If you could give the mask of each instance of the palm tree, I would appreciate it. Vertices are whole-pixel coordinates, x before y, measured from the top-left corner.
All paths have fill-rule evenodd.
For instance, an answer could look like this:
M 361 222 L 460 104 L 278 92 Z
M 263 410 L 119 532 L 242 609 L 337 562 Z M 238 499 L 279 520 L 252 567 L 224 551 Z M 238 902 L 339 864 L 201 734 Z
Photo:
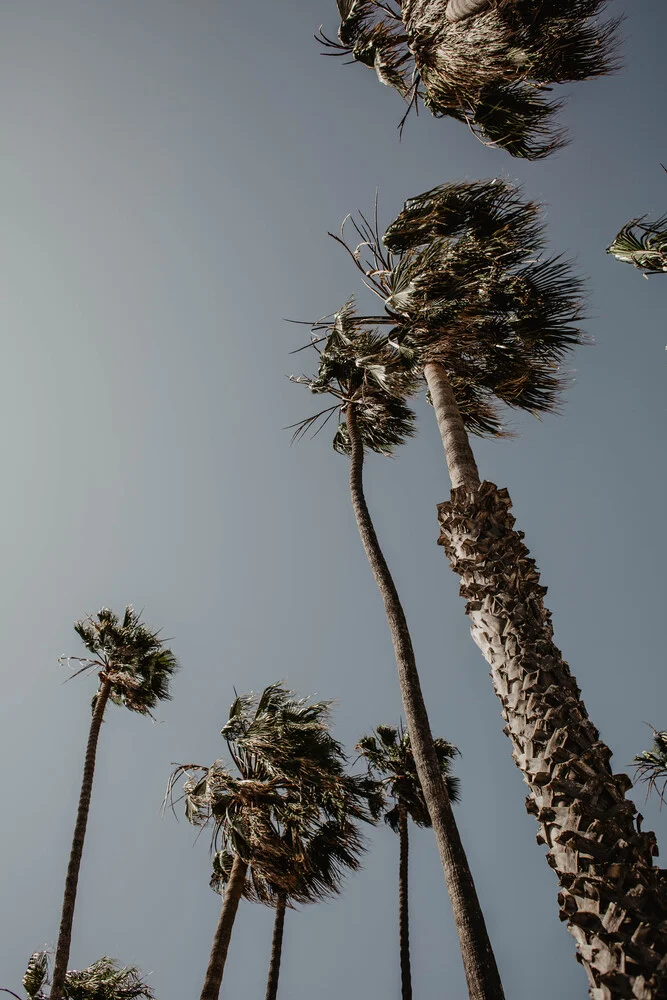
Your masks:
M 328 730 L 331 703 L 297 698 L 281 684 L 271 684 L 259 695 L 237 696 L 230 709 L 229 720 L 221 731 L 236 769 L 238 777 L 219 759 L 207 768 L 200 765 L 179 765 L 170 777 L 165 800 L 173 803 L 174 786 L 182 777 L 187 819 L 196 826 L 213 825 L 214 858 L 213 887 L 224 887 L 223 902 L 200 1000 L 217 1000 L 238 905 L 242 896 L 263 901 L 281 895 L 288 901 L 308 901 L 310 894 L 338 881 L 339 869 L 353 867 L 359 843 L 355 822 L 375 820 L 383 800 L 375 782 L 367 777 L 344 774 L 345 754 Z M 316 861 L 314 838 L 321 833 L 320 850 L 327 835 L 332 838 L 338 837 L 338 843 L 328 851 L 327 866 L 319 853 L 320 872 L 309 872 L 314 881 L 305 880 L 301 857 Z M 277 967 L 273 968 L 277 989 Z
M 378 230 L 361 221 L 362 245 L 350 250 L 366 281 L 384 303 L 382 316 L 345 315 L 349 341 L 366 341 L 370 331 L 380 342 L 375 357 L 357 356 L 358 365 L 389 382 L 396 367 L 426 380 L 440 430 L 453 487 L 451 501 L 439 505 L 442 545 L 461 581 L 473 637 L 489 663 L 516 761 L 530 789 L 527 806 L 540 823 L 539 841 L 548 847 L 547 860 L 558 876 L 560 913 L 575 938 L 595 996 L 641 996 L 648 1000 L 667 996 L 667 976 L 661 956 L 667 951 L 667 886 L 652 860 L 657 851 L 654 835 L 635 829 L 636 807 L 624 796 L 632 784 L 626 775 L 613 775 L 609 763 L 612 754 L 589 719 L 576 682 L 553 640 L 553 631 L 535 563 L 514 525 L 508 492 L 480 479 L 468 434 L 501 435 L 500 404 L 539 414 L 556 408 L 564 381 L 559 365 L 580 340 L 580 286 L 564 260 L 542 256 L 544 234 L 536 204 L 523 201 L 517 188 L 502 181 L 442 185 L 410 201 L 380 240 Z M 377 333 L 384 323 L 391 328 L 382 340 Z M 334 333 L 335 319 L 318 336 Z
M 606 251 L 621 261 L 633 264 L 637 268 L 643 271 L 646 278 L 651 274 L 667 272 L 667 214 L 654 221 L 646 221 L 646 216 L 631 220 L 622 228 Z
M 385 725 L 376 727 L 375 735 L 362 737 L 356 748 L 367 761 L 372 774 L 382 782 L 392 803 L 384 818 L 393 831 L 399 835 L 399 940 L 402 1000 L 412 1000 L 409 939 L 408 872 L 409 853 L 408 818 L 421 827 L 431 827 L 432 823 L 417 773 L 409 736 L 403 729 Z M 442 778 L 446 785 L 450 802 L 459 802 L 459 780 L 450 774 L 452 760 L 459 752 L 456 747 L 441 738 L 433 740 L 440 765 Z
M 647 795 L 655 789 L 662 805 L 664 804 L 667 787 L 667 732 L 653 729 L 654 736 L 652 749 L 644 751 L 635 757 L 633 762 L 636 770 L 636 776 L 648 785 Z
M 403 706 L 417 770 L 434 830 L 459 939 L 470 1000 L 500 1000 L 504 993 L 473 879 L 453 814 L 423 696 L 409 629 L 399 595 L 377 538 L 363 489 L 363 465 L 365 448 L 387 455 L 413 433 L 414 415 L 399 395 L 413 391 L 416 383 L 410 364 L 393 364 L 396 355 L 402 359 L 405 349 L 398 345 L 398 354 L 375 332 L 358 323 L 352 299 L 330 321 L 324 320 L 314 326 L 312 345 L 319 354 L 318 376 L 292 376 L 292 380 L 307 385 L 315 394 L 329 393 L 337 402 L 295 426 L 294 441 L 313 428 L 316 434 L 335 413 L 341 415 L 334 438 L 334 450 L 350 456 L 350 487 L 352 504 L 364 549 L 384 604 L 394 649 Z
M 381 82 L 396 89 L 409 105 L 407 113 L 421 101 L 436 117 L 448 116 L 465 123 L 483 141 L 501 146 L 513 155 L 537 160 L 565 144 L 566 134 L 553 123 L 563 103 L 547 98 L 552 85 L 595 78 L 611 72 L 616 66 L 615 54 L 618 20 L 599 21 L 607 0 L 440 0 L 336 0 L 341 21 L 336 42 L 320 32 L 317 39 L 334 54 L 345 55 L 373 69 Z
M 159 702 L 170 698 L 169 683 L 178 666 L 173 654 L 155 632 L 150 631 L 141 621 L 141 617 L 128 605 L 121 621 L 109 608 L 102 608 L 98 613 L 76 623 L 75 630 L 92 656 L 86 657 L 71 657 L 61 658 L 81 664 L 74 675 L 96 670 L 99 683 L 92 704 L 92 716 L 86 752 L 80 796 L 66 879 L 61 920 L 56 950 L 50 1000 L 62 1000 L 67 972 L 78 881 L 90 805 L 99 735 L 108 701 L 144 715 L 149 715 Z
M 104 956 L 82 971 L 71 970 L 66 973 L 63 995 L 68 1000 L 155 1000 L 155 994 L 145 982 L 139 970 L 134 967 L 123 967 L 116 961 Z M 36 952 L 31 957 L 23 981 L 23 985 L 30 1000 L 48 1000 L 43 988 L 48 985 L 48 954 L 44 952 Z M 7 991 L 19 1000 L 17 994 Z

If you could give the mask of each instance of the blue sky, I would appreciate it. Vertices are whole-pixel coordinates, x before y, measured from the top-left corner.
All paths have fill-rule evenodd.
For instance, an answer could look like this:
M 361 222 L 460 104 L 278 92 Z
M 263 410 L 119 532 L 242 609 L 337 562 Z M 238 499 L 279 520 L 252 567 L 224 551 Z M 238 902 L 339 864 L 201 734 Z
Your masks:
M 223 751 L 219 733 L 233 694 L 283 677 L 298 691 L 336 700 L 336 733 L 351 748 L 362 733 L 401 714 L 392 651 L 380 601 L 358 540 L 347 494 L 347 466 L 323 436 L 291 448 L 284 427 L 312 411 L 311 397 L 286 381 L 303 334 L 282 317 L 313 319 L 337 308 L 359 284 L 346 256 L 327 236 L 350 210 L 369 208 L 379 186 L 381 221 L 389 222 L 406 198 L 444 181 L 499 176 L 522 181 L 529 196 L 544 202 L 553 249 L 573 257 L 588 282 L 588 346 L 572 360 L 576 376 L 561 417 L 512 419 L 516 438 L 474 444 L 482 476 L 510 489 L 517 518 L 548 585 L 557 638 L 579 682 L 588 708 L 621 769 L 651 740 L 645 722 L 667 726 L 664 592 L 666 284 L 605 257 L 603 249 L 628 217 L 667 209 L 662 58 L 667 12 L 657 0 L 631 6 L 624 27 L 624 69 L 612 78 L 573 87 L 565 116 L 573 143 L 546 163 L 526 164 L 484 147 L 457 123 L 412 117 L 399 143 L 400 100 L 363 68 L 320 57 L 312 32 L 336 26 L 334 0 L 236 3 L 215 0 L 8 0 L 0 18 L 0 217 L 2 492 L 3 697 L 0 712 L 4 798 L 0 984 L 17 989 L 30 951 L 55 941 L 92 692 L 90 679 L 64 684 L 58 655 L 80 652 L 71 621 L 101 606 L 132 603 L 169 636 L 183 666 L 157 725 L 112 707 L 103 731 L 74 935 L 72 967 L 109 953 L 148 971 L 160 1000 L 198 995 L 220 903 L 208 887 L 207 845 L 184 823 L 159 814 L 171 761 L 211 761 Z M 369 502 L 410 621 L 434 731 L 461 747 L 462 803 L 456 810 L 508 994 L 515 1000 L 586 996 L 586 979 L 557 915 L 555 878 L 545 864 L 485 665 L 470 638 L 455 579 L 437 545 L 436 504 L 448 495 L 447 475 L 432 413 L 419 404 L 419 436 L 393 460 L 368 460 Z M 339 900 L 287 916 L 281 994 L 286 997 L 398 996 L 395 836 L 378 828 L 364 865 Z M 432 836 L 417 830 L 412 841 L 412 936 L 415 995 L 424 1000 L 465 995 L 458 948 Z M 263 996 L 273 915 L 259 906 L 241 906 L 224 985 L 228 997 Z M 639 787 L 634 799 L 664 844 L 665 818 Z

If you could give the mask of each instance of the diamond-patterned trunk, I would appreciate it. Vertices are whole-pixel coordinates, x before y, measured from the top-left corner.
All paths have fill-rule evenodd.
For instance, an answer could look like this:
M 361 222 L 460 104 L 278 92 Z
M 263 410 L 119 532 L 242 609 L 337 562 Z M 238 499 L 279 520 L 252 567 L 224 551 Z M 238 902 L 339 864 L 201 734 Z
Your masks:
M 513 745 L 513 757 L 530 789 L 526 804 L 539 823 L 538 842 L 547 846 L 547 861 L 558 877 L 560 914 L 577 942 L 578 957 L 588 972 L 593 1000 L 667 1000 L 667 873 L 652 865 L 657 849 L 654 834 L 639 831 L 634 804 L 624 796 L 632 784 L 626 774 L 613 775 L 609 763 L 612 754 L 589 719 L 577 684 L 553 639 L 553 629 L 536 566 L 514 524 L 508 492 L 484 481 L 481 485 L 454 488 L 451 501 L 439 505 L 440 539 L 451 565 L 460 578 L 473 637 L 491 667 L 491 675 Z

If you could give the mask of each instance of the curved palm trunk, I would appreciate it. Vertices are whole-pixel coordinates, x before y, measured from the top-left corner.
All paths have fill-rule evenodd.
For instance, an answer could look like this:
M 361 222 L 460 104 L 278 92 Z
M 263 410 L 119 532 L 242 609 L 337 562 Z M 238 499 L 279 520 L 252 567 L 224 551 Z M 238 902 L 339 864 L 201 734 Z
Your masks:
M 445 16 L 447 20 L 454 23 L 468 18 L 481 12 L 492 5 L 490 0 L 449 0 L 445 12 Z
M 363 492 L 363 444 L 359 432 L 354 403 L 347 405 L 346 419 L 351 448 L 350 487 L 353 507 L 365 551 L 383 599 L 394 647 L 403 704 L 417 771 L 434 830 L 459 937 L 470 1000 L 502 1000 L 504 993 L 473 880 L 455 821 L 446 787 L 439 768 L 407 623 L 399 597 L 379 544 Z
M 72 930 L 78 883 L 90 805 L 99 735 L 106 707 L 111 690 L 111 681 L 104 680 L 99 689 L 92 717 L 86 751 L 81 788 L 76 820 L 66 878 L 61 919 L 55 956 L 53 978 L 50 993 L 51 1000 L 61 1000 L 63 993 L 71 944 Z
M 225 888 L 222 908 L 214 937 L 205 979 L 201 994 L 200 1000 L 218 1000 L 230 941 L 234 922 L 239 902 L 242 896 L 248 865 L 237 855 L 233 862 L 229 880 Z
M 451 564 L 460 577 L 473 636 L 490 666 L 495 690 L 501 701 L 506 733 L 513 741 L 513 757 L 531 791 L 525 803 L 540 825 L 537 841 L 547 846 L 547 860 L 559 879 L 560 916 L 576 940 L 579 959 L 587 970 L 594 1000 L 631 997 L 641 1000 L 665 1000 L 667 993 L 667 874 L 652 866 L 657 850 L 654 834 L 639 832 L 635 805 L 624 796 L 632 784 L 625 774 L 613 775 L 609 763 L 612 754 L 589 719 L 577 685 L 553 638 L 553 629 L 535 563 L 514 525 L 509 494 L 490 483 L 464 477 L 454 459 L 452 501 L 439 505 L 440 539 Z M 424 372 L 433 396 L 452 394 L 445 371 L 438 365 L 427 365 Z M 448 441 L 465 433 L 458 409 L 449 407 L 447 421 Z
M 276 913 L 273 932 L 271 956 L 266 995 L 266 1000 L 276 1000 L 277 996 L 281 959 L 284 924 L 286 908 L 286 898 L 282 894 L 276 907 Z
M 408 873 L 409 851 L 408 821 L 407 810 L 405 806 L 399 804 L 399 940 L 401 979 L 401 994 L 402 1000 L 412 1000 L 409 934 L 409 888 Z

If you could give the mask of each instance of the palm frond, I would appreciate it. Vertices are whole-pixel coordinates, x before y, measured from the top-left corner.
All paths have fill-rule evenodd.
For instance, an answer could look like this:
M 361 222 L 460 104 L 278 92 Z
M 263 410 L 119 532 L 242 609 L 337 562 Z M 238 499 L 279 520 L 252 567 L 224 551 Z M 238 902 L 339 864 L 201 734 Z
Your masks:
M 650 274 L 667 272 L 667 214 L 653 221 L 645 222 L 646 216 L 632 220 L 623 227 L 606 251 L 622 262 L 630 263 L 644 272 L 646 276 Z
M 647 783 L 647 796 L 654 790 L 657 794 L 662 806 L 665 801 L 665 796 L 667 789 L 667 732 L 663 732 L 653 729 L 653 749 L 644 751 L 635 757 L 633 762 L 638 780 Z

